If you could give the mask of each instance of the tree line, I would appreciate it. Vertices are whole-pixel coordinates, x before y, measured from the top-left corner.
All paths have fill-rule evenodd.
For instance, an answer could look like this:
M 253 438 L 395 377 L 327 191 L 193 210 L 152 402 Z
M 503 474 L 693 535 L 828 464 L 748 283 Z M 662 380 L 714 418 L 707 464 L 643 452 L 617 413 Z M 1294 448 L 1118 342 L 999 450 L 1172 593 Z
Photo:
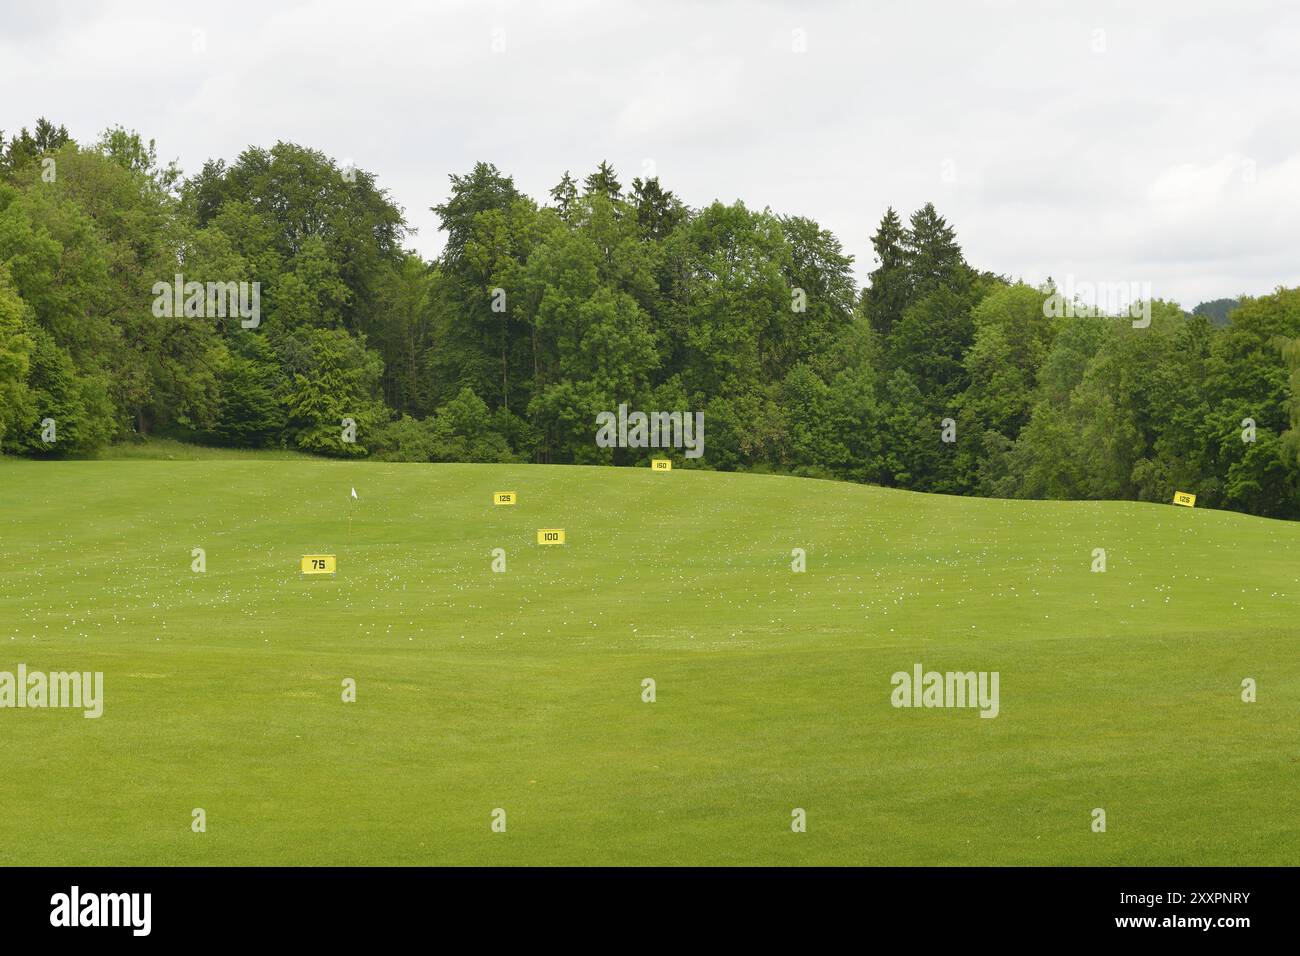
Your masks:
M 929 203 L 906 218 L 887 210 L 869 244 L 874 269 L 864 290 L 852 278 L 853 255 L 813 219 L 719 202 L 691 209 L 653 176 L 624 183 L 608 163 L 578 179 L 566 171 L 541 202 L 518 191 L 511 177 L 486 162 L 450 179 L 449 195 L 434 207 L 448 242 L 432 263 L 403 246 L 410 234 L 403 211 L 373 175 L 291 142 L 245 149 L 232 164 L 211 159 L 192 177 L 158 160 L 154 143 L 118 127 L 83 145 L 45 119 L 0 141 L 0 452 L 32 456 L 86 455 L 109 443 L 150 435 L 245 448 L 284 447 L 325 455 L 408 461 L 502 461 L 634 465 L 661 452 L 596 444 L 596 415 L 619 407 L 704 413 L 706 451 L 687 467 L 789 473 L 964 495 L 1168 501 L 1175 490 L 1195 492 L 1199 503 L 1273 517 L 1300 518 L 1300 288 L 1185 311 L 1173 302 L 1153 301 L 1145 328 L 1120 315 L 1060 315 L 1053 283 L 1037 287 L 968 265 L 952 228 Z M 195 283 L 258 283 L 261 313 L 255 328 L 232 315 L 157 313 L 153 288 L 178 276 Z

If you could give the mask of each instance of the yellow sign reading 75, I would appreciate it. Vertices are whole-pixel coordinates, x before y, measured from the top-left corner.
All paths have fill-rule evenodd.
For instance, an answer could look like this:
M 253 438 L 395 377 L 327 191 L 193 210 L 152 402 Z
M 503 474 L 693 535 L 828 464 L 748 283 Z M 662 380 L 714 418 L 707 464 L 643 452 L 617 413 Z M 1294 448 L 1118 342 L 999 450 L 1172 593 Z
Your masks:
M 300 568 L 301 574 L 335 574 L 337 570 L 336 555 L 305 555 L 301 559 Z

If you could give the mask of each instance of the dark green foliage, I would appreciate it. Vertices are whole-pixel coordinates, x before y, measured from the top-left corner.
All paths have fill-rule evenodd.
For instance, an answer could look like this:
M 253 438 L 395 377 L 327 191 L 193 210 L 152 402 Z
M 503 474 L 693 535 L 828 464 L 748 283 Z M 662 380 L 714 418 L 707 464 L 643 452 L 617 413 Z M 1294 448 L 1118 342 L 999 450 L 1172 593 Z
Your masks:
M 899 321 L 910 297 L 910 286 L 904 242 L 905 236 L 901 221 L 891 206 L 882 219 L 877 232 L 871 240 L 877 266 L 870 274 L 868 287 L 862 293 L 863 308 L 872 326 L 880 336 L 886 338 L 891 334 L 894 324 Z
M 603 160 L 596 171 L 584 178 L 584 195 L 587 196 L 595 194 L 604 197 L 612 202 L 621 199 L 622 187 L 612 166 Z
M 662 189 L 656 176 L 644 180 L 633 178 L 631 203 L 635 211 L 638 230 L 641 238 L 648 240 L 663 240 L 684 218 L 687 210 L 671 191 Z
M 567 169 L 560 182 L 550 190 L 549 195 L 560 216 L 565 222 L 569 221 L 570 211 L 578 196 L 577 186 Z
M 937 212 L 933 204 L 928 203 L 912 215 L 909 228 L 903 233 L 901 244 L 909 281 L 909 297 L 914 301 L 963 279 L 962 273 L 966 268 L 962 253 L 955 236 L 955 232 Z
M 278 444 L 286 426 L 286 409 L 278 396 L 283 390 L 279 367 L 274 353 L 264 336 L 238 336 L 220 378 L 220 409 L 212 433 L 224 443 L 232 446 L 259 448 Z

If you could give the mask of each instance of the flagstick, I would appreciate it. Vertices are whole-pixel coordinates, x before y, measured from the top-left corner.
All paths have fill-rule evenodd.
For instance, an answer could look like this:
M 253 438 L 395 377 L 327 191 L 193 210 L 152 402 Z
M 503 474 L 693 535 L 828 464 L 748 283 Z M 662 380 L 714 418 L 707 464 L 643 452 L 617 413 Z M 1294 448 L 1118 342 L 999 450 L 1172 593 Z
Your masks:
M 351 545 L 351 528 L 353 507 L 350 503 L 347 510 L 348 516 L 348 544 Z M 358 500 L 355 489 L 355 487 L 351 487 L 350 501 L 354 501 Z

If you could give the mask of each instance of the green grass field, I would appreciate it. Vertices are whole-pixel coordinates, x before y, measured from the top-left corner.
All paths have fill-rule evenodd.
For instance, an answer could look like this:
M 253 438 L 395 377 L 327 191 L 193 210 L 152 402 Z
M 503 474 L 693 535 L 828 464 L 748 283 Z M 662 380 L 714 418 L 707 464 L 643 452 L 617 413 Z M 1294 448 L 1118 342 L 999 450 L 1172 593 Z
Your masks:
M 228 460 L 0 461 L 0 670 L 104 671 L 106 706 L 97 721 L 70 710 L 0 709 L 0 864 L 1295 864 L 1300 861 L 1300 525 L 1169 505 L 959 499 L 792 478 L 557 466 L 393 465 L 247 457 Z M 1000 713 L 891 707 L 891 673 L 924 668 L 1000 672 Z M 337 578 L 301 579 L 300 555 L 337 553 Z M 565 528 L 565 546 L 536 545 L 541 527 Z M 807 549 L 807 573 L 791 573 L 791 549 Z M 1106 548 L 1109 570 L 1091 574 L 1092 549 Z M 807 810 L 807 833 L 790 832 L 794 807 Z M 1245 677 L 1258 681 L 1258 703 L 1240 700 Z M 498 490 L 518 491 L 516 507 L 492 506 Z M 207 573 L 190 571 L 194 547 L 206 549 Z M 206 810 L 207 833 L 191 832 L 191 810 Z M 492 573 L 492 548 L 506 549 L 507 572 Z M 507 832 L 491 832 L 491 812 L 507 810 Z M 1091 832 L 1095 807 L 1107 811 L 1107 833 Z M 357 702 L 341 701 L 343 678 L 357 681 Z M 641 681 L 656 680 L 657 701 L 642 703 Z

